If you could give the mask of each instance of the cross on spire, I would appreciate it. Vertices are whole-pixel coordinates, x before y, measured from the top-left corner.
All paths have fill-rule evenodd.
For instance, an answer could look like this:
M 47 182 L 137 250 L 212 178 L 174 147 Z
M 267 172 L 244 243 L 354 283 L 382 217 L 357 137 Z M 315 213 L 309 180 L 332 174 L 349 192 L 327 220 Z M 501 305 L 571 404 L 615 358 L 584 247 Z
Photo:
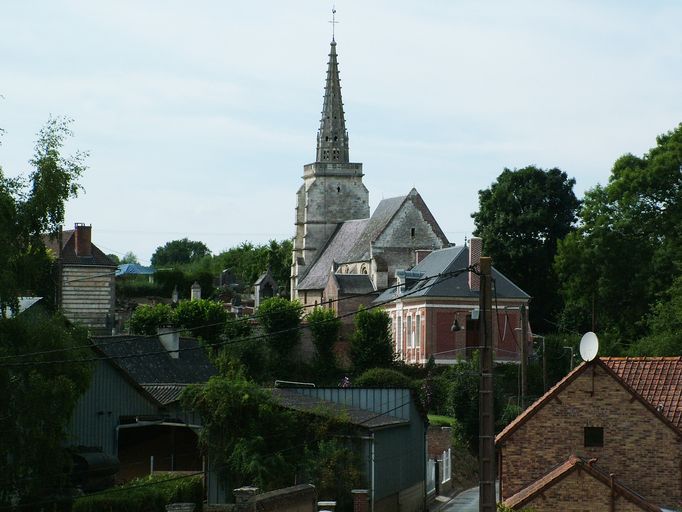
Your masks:
M 331 20 L 328 22 L 332 24 L 332 41 L 336 40 L 335 39 L 335 24 L 338 24 L 339 22 L 335 20 L 335 16 L 336 12 L 335 5 L 332 9 L 332 20 Z

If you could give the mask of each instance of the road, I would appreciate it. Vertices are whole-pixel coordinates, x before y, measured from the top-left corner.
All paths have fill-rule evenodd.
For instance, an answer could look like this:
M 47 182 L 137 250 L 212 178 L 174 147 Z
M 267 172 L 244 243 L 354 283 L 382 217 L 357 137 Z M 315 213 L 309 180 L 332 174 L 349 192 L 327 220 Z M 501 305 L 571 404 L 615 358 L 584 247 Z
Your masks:
M 479 490 L 478 486 L 464 491 L 456 496 L 441 509 L 441 512 L 478 512 L 479 508 Z M 496 492 L 498 488 L 496 483 Z

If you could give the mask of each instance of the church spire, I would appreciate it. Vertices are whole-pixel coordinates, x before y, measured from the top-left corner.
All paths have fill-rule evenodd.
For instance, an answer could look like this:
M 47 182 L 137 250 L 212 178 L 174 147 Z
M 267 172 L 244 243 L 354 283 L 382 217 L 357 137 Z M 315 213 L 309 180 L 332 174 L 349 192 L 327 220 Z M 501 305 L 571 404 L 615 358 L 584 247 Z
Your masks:
M 348 135 L 346 130 L 342 99 L 335 40 L 332 39 L 328 65 L 321 122 L 317 137 L 317 162 L 348 163 L 349 159 Z

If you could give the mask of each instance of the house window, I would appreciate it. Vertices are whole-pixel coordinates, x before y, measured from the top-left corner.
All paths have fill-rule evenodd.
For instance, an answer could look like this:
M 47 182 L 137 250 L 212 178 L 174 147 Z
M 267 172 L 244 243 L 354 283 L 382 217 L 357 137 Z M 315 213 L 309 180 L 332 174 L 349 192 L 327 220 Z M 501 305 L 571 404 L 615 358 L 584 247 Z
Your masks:
M 414 346 L 414 337 L 412 327 L 412 316 L 408 314 L 407 319 L 406 325 L 407 335 L 407 339 L 408 347 L 413 348 Z
M 584 427 L 584 447 L 603 447 L 604 443 L 604 436 L 603 427 Z
M 416 318 L 415 339 L 416 345 L 417 347 L 421 347 L 421 316 L 417 313 Z

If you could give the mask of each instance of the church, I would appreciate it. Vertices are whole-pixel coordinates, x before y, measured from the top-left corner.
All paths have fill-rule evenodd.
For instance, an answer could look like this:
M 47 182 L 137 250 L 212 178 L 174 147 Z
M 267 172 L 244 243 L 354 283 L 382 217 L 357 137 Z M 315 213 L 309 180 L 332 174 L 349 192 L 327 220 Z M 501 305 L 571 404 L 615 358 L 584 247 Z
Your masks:
M 295 233 L 291 273 L 291 298 L 310 306 L 328 303 L 338 310 L 336 300 L 341 296 L 354 296 L 359 299 L 351 305 L 356 311 L 358 305 L 371 303 L 377 293 L 396 283 L 396 270 L 410 268 L 416 264 L 419 255 L 449 246 L 448 240 L 418 192 L 413 188 L 404 196 L 382 199 L 370 217 L 369 192 L 363 183 L 363 164 L 350 162 L 349 141 L 342 101 L 336 42 L 332 39 L 328 63 L 321 120 L 317 136 L 316 162 L 304 165 L 303 182 L 296 195 Z

